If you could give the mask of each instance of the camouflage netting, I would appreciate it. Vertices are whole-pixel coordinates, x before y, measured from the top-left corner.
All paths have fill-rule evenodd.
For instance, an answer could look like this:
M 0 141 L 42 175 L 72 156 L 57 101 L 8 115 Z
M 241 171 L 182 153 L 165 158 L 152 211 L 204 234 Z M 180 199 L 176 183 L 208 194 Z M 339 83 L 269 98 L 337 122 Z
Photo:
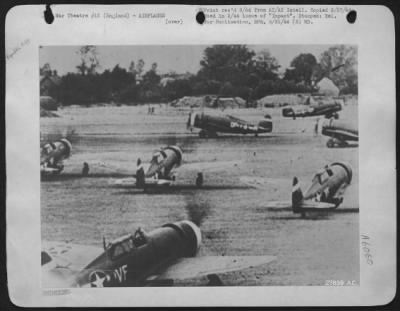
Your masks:
M 242 108 L 246 107 L 246 101 L 239 97 L 219 97 L 215 95 L 205 95 L 203 96 L 186 96 L 179 99 L 173 101 L 169 103 L 171 106 L 178 107 L 199 107 L 220 108 Z
M 317 85 L 318 93 L 323 94 L 329 96 L 338 96 L 340 92 L 339 88 L 335 85 L 333 81 L 328 78 L 325 77 L 317 83 Z
M 55 111 L 58 109 L 58 105 L 57 103 L 52 97 L 48 96 L 40 96 L 40 105 L 41 109 L 43 109 L 49 111 Z
M 266 96 L 262 98 L 257 101 L 259 107 L 277 107 L 297 105 L 304 104 L 307 98 L 310 94 L 279 94 L 277 95 L 272 95 Z
M 59 115 L 51 111 L 46 110 L 42 108 L 40 108 L 40 117 L 59 117 Z

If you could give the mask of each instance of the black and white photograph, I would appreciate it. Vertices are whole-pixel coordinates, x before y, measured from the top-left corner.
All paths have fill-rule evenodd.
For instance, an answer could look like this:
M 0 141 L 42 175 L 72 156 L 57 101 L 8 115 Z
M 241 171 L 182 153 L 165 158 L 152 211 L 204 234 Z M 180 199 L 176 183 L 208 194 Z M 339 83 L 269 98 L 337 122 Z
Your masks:
M 44 287 L 193 286 L 249 286 L 328 285 L 335 281 L 354 286 L 359 284 L 358 122 L 358 96 L 357 45 L 330 45 L 93 46 L 40 46 L 40 139 L 42 270 Z
M 14 6 L 7 14 L 5 35 L 6 85 L 5 109 L 6 129 L 6 263 L 8 296 L 13 305 L 24 307 L 101 307 L 376 306 L 390 303 L 396 292 L 396 135 L 395 38 L 393 13 L 386 6 L 338 5 L 49 5 Z

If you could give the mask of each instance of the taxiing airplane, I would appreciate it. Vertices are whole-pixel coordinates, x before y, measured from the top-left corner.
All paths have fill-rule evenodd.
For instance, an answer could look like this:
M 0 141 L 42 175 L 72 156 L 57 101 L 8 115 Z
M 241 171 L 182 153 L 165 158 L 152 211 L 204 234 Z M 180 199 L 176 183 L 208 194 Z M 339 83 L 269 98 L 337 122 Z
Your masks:
M 323 116 L 327 118 L 332 118 L 338 119 L 340 115 L 337 113 L 343 109 L 343 103 L 340 101 L 336 101 L 329 103 L 318 103 L 306 105 L 302 105 L 290 107 L 286 107 L 282 109 L 282 113 L 283 117 L 292 117 L 295 121 L 296 117 L 302 117 Z
M 182 221 L 171 223 L 147 233 L 140 228 L 132 235 L 126 235 L 108 244 L 103 241 L 103 248 L 97 248 L 92 246 L 74 245 L 67 243 L 50 243 L 41 252 L 42 280 L 43 287 L 122 287 L 145 286 L 160 286 L 173 285 L 173 281 L 207 276 L 210 281 L 218 280 L 222 286 L 217 274 L 240 270 L 272 262 L 276 257 L 268 256 L 223 256 L 195 257 L 201 244 L 201 232 L 198 226 L 190 221 Z
M 191 129 L 195 127 L 196 128 L 200 128 L 199 136 L 202 138 L 211 137 L 217 137 L 219 133 L 248 134 L 253 134 L 256 136 L 263 133 L 268 133 L 272 131 L 272 120 L 268 115 L 256 125 L 229 115 L 214 115 L 208 114 L 204 113 L 189 113 L 189 115 L 187 123 L 187 127 Z
M 41 148 L 40 164 L 41 170 L 41 175 L 53 175 L 60 174 L 64 168 L 63 162 L 71 156 L 72 146 L 69 140 L 65 138 L 60 139 L 60 140 L 44 144 Z
M 348 141 L 354 141 L 358 142 L 358 130 L 355 125 L 348 121 L 340 121 L 331 119 L 329 120 L 318 120 L 323 124 L 318 124 L 318 128 L 321 128 L 321 133 L 326 136 L 329 136 L 330 138 L 327 142 L 327 148 L 340 147 L 344 147 L 348 146 Z

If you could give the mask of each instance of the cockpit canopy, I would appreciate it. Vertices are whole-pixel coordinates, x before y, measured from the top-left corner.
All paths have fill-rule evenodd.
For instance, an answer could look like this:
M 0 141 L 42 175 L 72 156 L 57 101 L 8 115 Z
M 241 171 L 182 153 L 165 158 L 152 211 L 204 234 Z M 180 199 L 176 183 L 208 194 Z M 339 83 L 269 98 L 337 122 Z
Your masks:
M 159 164 L 161 163 L 164 158 L 164 157 L 161 151 L 157 151 L 153 154 L 152 163 Z
M 138 228 L 134 235 L 130 235 L 122 237 L 110 243 L 107 249 L 112 259 L 119 257 L 123 255 L 128 254 L 134 250 L 148 243 L 147 237 L 144 231 L 140 228 Z

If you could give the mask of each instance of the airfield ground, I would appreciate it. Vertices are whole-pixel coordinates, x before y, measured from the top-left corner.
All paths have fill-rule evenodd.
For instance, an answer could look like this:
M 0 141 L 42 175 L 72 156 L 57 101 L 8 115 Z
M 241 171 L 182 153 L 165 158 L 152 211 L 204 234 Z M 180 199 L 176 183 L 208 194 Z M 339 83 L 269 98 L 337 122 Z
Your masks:
M 324 285 L 326 280 L 359 281 L 359 214 L 350 210 L 358 207 L 358 148 L 326 148 L 327 137 L 322 136 L 314 137 L 313 131 L 316 118 L 292 120 L 281 118 L 280 109 L 228 109 L 224 112 L 252 121 L 258 120 L 267 113 L 271 114 L 274 124 L 273 132 L 258 137 L 248 136 L 223 135 L 215 139 L 200 139 L 196 133 L 186 129 L 188 110 L 155 105 L 155 115 L 147 115 L 148 107 L 119 107 L 65 108 L 57 112 L 61 118 L 41 118 L 41 134 L 44 139 L 58 138 L 68 132 L 73 132 L 73 156 L 65 162 L 65 171 L 57 180 L 41 181 L 41 221 L 42 239 L 60 241 L 71 240 L 75 243 L 101 246 L 103 235 L 109 240 L 134 231 L 139 225 L 148 231 L 166 223 L 184 219 L 192 219 L 200 224 L 203 234 L 203 244 L 197 256 L 248 255 L 273 255 L 278 259 L 271 264 L 219 276 L 229 286 L 260 285 Z M 341 212 L 322 217 L 303 219 L 289 211 L 272 211 L 264 208 L 269 201 L 290 200 L 292 176 L 298 176 L 303 189 L 309 184 L 314 173 L 332 161 L 346 161 L 353 166 L 353 180 L 346 192 Z M 112 186 L 110 182 L 117 177 L 134 173 L 137 157 L 147 162 L 156 148 L 176 143 L 184 150 L 184 163 L 177 176 L 177 188 L 146 194 L 140 191 Z M 204 161 L 210 169 L 204 169 L 205 189 L 194 189 L 195 176 Z M 341 114 L 341 118 L 357 119 L 357 105 L 348 105 Z M 247 179 L 256 178 L 265 182 L 265 188 L 252 188 L 242 181 Z M 178 281 L 176 285 L 206 285 L 206 279 Z M 91 176 L 87 178 L 78 177 L 84 161 L 89 163 Z

